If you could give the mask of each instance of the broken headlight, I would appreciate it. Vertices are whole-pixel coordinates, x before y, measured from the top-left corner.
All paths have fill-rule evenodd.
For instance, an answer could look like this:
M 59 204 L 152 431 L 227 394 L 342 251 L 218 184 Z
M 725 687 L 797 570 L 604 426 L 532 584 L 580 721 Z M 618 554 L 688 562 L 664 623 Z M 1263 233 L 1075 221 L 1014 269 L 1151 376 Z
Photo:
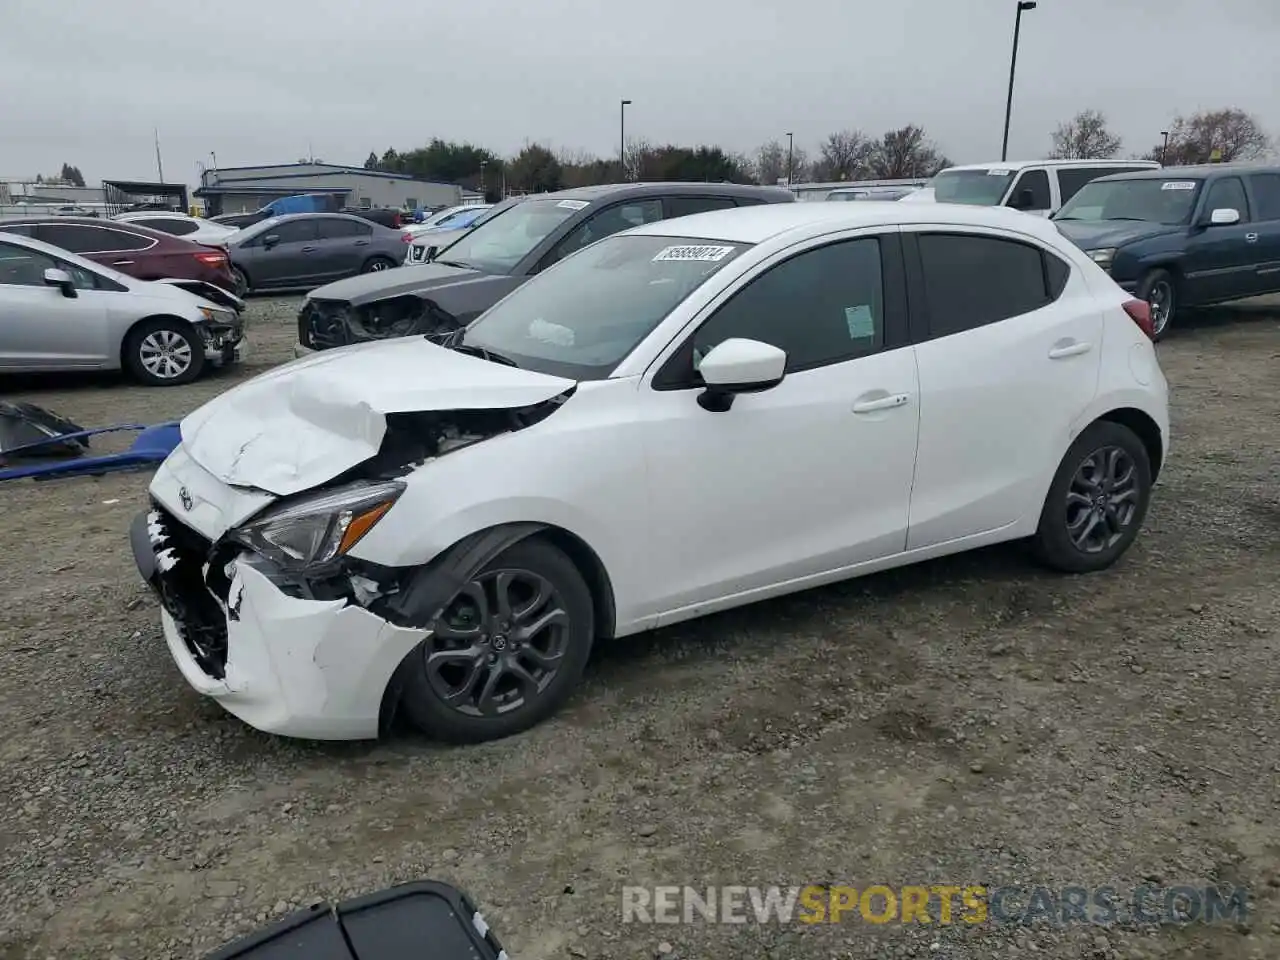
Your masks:
M 358 483 L 328 491 L 269 510 L 233 533 L 235 540 L 285 569 L 294 571 L 323 566 L 342 557 L 382 519 L 405 489 L 405 485 L 397 481 L 372 483 Z

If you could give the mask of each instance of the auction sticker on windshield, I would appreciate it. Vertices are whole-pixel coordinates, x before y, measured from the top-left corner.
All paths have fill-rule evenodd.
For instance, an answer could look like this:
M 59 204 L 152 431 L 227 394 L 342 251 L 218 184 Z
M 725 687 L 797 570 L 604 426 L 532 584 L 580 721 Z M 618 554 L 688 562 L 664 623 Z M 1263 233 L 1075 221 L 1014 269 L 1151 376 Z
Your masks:
M 986 171 L 987 176 L 1005 176 L 1011 174 L 1011 170 L 1003 168 L 991 168 Z
M 579 210 L 589 206 L 589 201 L 566 199 L 558 202 L 557 207 L 573 210 Z
M 1170 181 L 1162 183 L 1161 190 L 1194 190 L 1196 185 L 1195 181 Z
M 731 246 L 709 245 L 678 245 L 664 248 L 653 257 L 653 262 L 670 261 L 684 261 L 717 262 L 721 260 L 735 249 Z

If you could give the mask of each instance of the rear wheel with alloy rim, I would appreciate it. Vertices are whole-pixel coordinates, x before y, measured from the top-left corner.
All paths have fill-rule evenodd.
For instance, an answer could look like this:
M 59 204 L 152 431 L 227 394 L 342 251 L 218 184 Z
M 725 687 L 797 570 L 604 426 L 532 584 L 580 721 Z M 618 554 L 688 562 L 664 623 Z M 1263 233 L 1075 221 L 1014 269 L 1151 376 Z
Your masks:
M 535 538 L 516 543 L 475 575 L 446 607 L 406 673 L 402 705 L 412 724 L 428 735 L 446 741 L 475 743 L 504 737 L 529 728 L 554 712 L 569 697 L 587 662 L 594 636 L 593 605 L 589 588 L 573 562 L 554 545 Z
M 383 257 L 373 257 L 364 264 L 362 271 L 364 273 L 379 272 L 393 268 L 397 264 L 390 259 Z
M 1127 550 L 1137 536 L 1148 507 L 1152 484 L 1151 463 L 1145 446 L 1133 431 L 1121 424 L 1099 420 L 1082 433 L 1064 456 L 1046 499 L 1034 543 L 1037 554 L 1048 565 L 1065 572 L 1082 573 L 1108 568 Z
M 123 361 L 129 372 L 138 380 L 148 385 L 169 386 L 189 383 L 198 377 L 205 363 L 204 349 L 200 338 L 188 324 L 179 320 L 162 318 L 144 322 L 131 331 L 124 346 Z
M 1166 334 L 1178 308 L 1178 297 L 1176 280 L 1171 273 L 1162 269 L 1155 269 L 1146 274 L 1139 285 L 1137 292 L 1138 297 L 1149 303 L 1154 339 L 1159 340 Z
M 250 292 L 251 286 L 248 276 L 240 267 L 233 267 L 232 270 L 233 283 L 234 287 L 233 293 L 238 297 L 242 298 Z

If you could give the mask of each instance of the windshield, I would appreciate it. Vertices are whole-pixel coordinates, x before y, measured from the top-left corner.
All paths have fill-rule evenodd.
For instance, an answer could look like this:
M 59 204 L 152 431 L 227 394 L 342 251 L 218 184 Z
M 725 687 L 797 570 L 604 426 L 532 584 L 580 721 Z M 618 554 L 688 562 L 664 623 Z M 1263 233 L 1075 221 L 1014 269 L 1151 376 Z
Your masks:
M 1190 218 L 1202 181 L 1149 178 L 1126 180 L 1101 180 L 1088 183 L 1065 204 L 1055 216 L 1054 220 L 1084 220 L 1097 221 L 1120 220 L 1140 221 L 1172 225 L 1186 223 Z
M 549 200 L 525 200 L 492 217 L 479 222 L 472 231 L 439 252 L 436 258 L 440 261 L 459 264 L 495 274 L 507 274 L 561 223 L 588 204 L 582 200 Z
M 1007 168 L 994 167 L 981 169 L 943 171 L 934 178 L 932 185 L 935 200 L 939 202 L 994 206 L 1000 204 L 1016 172 Z
M 489 350 L 527 369 L 581 380 L 605 378 L 682 301 L 711 276 L 746 250 L 751 245 L 680 237 L 619 234 L 600 240 L 563 260 L 513 292 L 473 322 L 461 337 L 458 347 Z

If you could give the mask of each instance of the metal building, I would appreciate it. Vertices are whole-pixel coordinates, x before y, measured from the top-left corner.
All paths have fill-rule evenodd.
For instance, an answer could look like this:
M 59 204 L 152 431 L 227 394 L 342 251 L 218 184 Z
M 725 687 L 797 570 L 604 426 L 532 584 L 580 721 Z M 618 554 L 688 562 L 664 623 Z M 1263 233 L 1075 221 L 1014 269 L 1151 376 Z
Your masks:
M 304 162 L 289 164 L 209 169 L 202 172 L 201 185 L 192 194 L 203 201 L 208 216 L 256 211 L 273 200 L 298 194 L 321 193 L 341 195 L 344 206 L 368 209 L 395 209 L 400 210 L 457 205 L 461 202 L 462 188 L 455 184 L 416 179 L 412 176 L 318 162 Z

